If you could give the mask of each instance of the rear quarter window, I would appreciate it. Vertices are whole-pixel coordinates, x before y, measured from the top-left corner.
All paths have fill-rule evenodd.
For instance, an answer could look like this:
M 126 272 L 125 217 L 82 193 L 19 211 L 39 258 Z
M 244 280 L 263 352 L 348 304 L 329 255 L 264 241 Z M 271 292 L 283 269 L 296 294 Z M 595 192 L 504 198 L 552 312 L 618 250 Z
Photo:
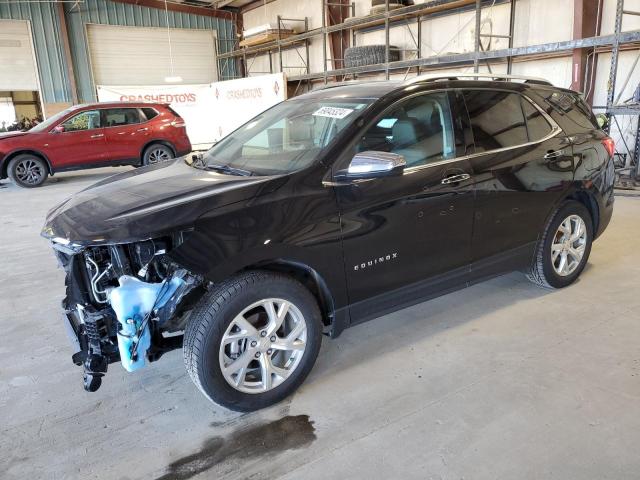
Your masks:
M 165 106 L 166 109 L 171 113 L 178 118 L 182 118 L 174 109 L 169 106 Z
M 535 92 L 541 97 L 542 101 L 540 105 L 562 128 L 566 134 L 571 134 L 586 130 L 599 129 L 595 116 L 589 107 L 579 94 L 575 93 L 561 91 L 541 90 Z
M 155 109 L 148 107 L 146 107 L 141 109 L 146 120 L 150 120 L 154 118 L 158 115 L 158 113 Z

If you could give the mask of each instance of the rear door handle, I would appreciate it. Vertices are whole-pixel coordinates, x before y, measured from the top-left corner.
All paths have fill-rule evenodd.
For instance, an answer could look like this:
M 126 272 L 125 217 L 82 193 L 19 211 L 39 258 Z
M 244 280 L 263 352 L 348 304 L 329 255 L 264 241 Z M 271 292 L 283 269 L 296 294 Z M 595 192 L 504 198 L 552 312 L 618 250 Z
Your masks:
M 446 177 L 441 180 L 441 184 L 449 184 L 458 183 L 465 180 L 469 179 L 471 177 L 470 174 L 464 173 L 463 174 L 459 174 L 453 175 Z
M 94 134 L 93 136 L 92 134 L 90 138 L 99 138 L 104 137 L 104 134 Z
M 552 159 L 557 158 L 563 155 L 565 151 L 561 150 L 557 150 L 555 151 L 551 151 L 547 153 L 544 155 L 544 159 Z

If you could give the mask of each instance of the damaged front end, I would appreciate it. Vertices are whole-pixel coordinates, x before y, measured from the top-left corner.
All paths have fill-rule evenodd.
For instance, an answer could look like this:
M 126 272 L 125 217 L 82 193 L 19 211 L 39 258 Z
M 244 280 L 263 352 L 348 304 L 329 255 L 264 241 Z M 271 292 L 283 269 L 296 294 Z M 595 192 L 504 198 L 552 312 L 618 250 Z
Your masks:
M 162 354 L 182 346 L 182 334 L 192 307 L 204 291 L 203 279 L 176 264 L 167 254 L 181 243 L 185 237 L 182 233 L 168 237 L 125 244 L 115 244 L 85 247 L 73 244 L 63 239 L 49 238 L 66 273 L 66 296 L 62 303 L 68 334 L 76 349 L 71 360 L 84 368 L 84 388 L 88 391 L 97 391 L 109 364 L 119 360 L 127 371 L 132 372 L 144 366 L 146 360 L 155 362 Z

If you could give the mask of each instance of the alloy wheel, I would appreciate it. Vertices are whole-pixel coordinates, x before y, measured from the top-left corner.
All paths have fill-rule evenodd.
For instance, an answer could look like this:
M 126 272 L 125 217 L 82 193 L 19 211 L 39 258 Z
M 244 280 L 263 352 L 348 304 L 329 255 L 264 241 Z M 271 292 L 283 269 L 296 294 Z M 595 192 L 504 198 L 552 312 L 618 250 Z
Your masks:
M 167 149 L 163 148 L 155 148 L 149 153 L 148 160 L 148 164 L 154 164 L 156 163 L 170 160 L 172 158 L 170 153 Z
M 31 185 L 36 185 L 42 182 L 42 180 L 45 174 L 44 167 L 38 162 L 32 159 L 23 159 L 16 165 L 15 176 L 20 182 Z
M 247 307 L 231 321 L 222 338 L 219 353 L 219 360 L 222 373 L 226 381 L 235 389 L 245 393 L 263 393 L 275 388 L 289 378 L 299 365 L 305 351 L 307 342 L 307 324 L 300 310 L 292 303 L 284 299 L 271 298 L 258 301 Z
M 552 266 L 557 274 L 564 277 L 570 275 L 577 269 L 581 262 L 584 255 L 587 241 L 587 229 L 584 221 L 579 215 L 570 215 L 560 224 L 555 234 L 551 247 L 551 254 Z

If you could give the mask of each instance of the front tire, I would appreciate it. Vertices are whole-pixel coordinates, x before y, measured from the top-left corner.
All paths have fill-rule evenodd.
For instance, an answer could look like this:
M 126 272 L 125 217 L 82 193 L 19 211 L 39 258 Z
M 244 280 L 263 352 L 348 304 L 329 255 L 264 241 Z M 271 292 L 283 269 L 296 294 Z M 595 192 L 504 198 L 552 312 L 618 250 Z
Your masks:
M 25 188 L 33 188 L 41 186 L 46 180 L 48 176 L 48 167 L 45 161 L 39 157 L 29 154 L 23 154 L 17 156 L 10 161 L 7 173 L 12 182 L 18 186 Z
M 584 205 L 579 202 L 571 200 L 563 204 L 555 213 L 547 224 L 540 241 L 537 246 L 536 254 L 530 271 L 527 275 L 530 280 L 542 287 L 555 289 L 565 287 L 573 283 L 579 276 L 587 263 L 590 253 L 593 237 L 593 222 L 590 214 Z
M 321 315 L 315 298 L 303 285 L 286 275 L 260 271 L 253 271 L 238 275 L 221 284 L 203 297 L 192 313 L 184 335 L 183 353 L 186 368 L 195 385 L 213 402 L 235 411 L 253 411 L 275 404 L 293 393 L 304 380 L 313 367 L 321 345 L 322 328 Z

